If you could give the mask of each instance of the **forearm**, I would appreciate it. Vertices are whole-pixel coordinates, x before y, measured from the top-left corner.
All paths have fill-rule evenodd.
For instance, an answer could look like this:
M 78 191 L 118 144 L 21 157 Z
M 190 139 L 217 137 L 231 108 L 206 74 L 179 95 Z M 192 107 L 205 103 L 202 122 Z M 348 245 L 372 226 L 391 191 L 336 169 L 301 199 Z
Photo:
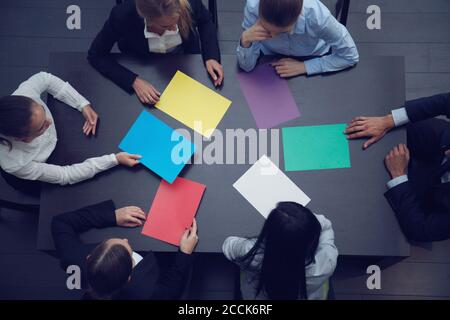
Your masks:
M 443 93 L 445 94 L 440 94 L 429 97 L 420 98 L 415 100 L 407 101 L 404 107 L 410 120 L 413 122 L 415 122 L 432 118 L 439 116 L 445 116 L 450 119 L 450 93 Z
M 100 172 L 110 169 L 118 164 L 117 157 L 113 154 L 88 159 L 82 163 L 65 166 L 60 166 L 51 164 L 32 162 L 27 166 L 18 170 L 18 171 L 11 173 L 22 179 L 40 181 L 48 183 L 61 185 L 74 184 L 93 177 Z
M 201 2 L 199 2 L 196 16 L 197 26 L 199 33 L 202 51 L 202 57 L 205 62 L 208 60 L 213 59 L 219 62 L 221 60 L 217 34 L 217 29 L 211 17 L 210 13 L 204 6 Z
M 91 65 L 99 72 L 114 83 L 125 91 L 129 93 L 134 93 L 133 84 L 138 75 L 125 67 L 119 64 L 111 54 L 102 56 L 89 55 L 88 59 Z
M 79 237 L 80 234 L 94 228 L 102 228 L 111 227 L 116 225 L 115 214 L 115 208 L 114 204 L 111 200 L 90 206 L 71 212 L 61 214 L 56 216 L 52 219 L 51 228 L 53 239 L 57 253 L 61 260 L 62 267 L 66 268 L 68 264 L 74 263 L 79 265 L 85 259 L 83 247 L 84 246 Z
M 409 240 L 416 241 L 436 241 L 446 239 L 450 237 L 450 216 L 441 214 L 434 214 L 423 209 L 418 197 L 410 182 L 406 181 L 389 190 L 385 195 L 389 203 L 397 216 L 399 223 L 403 231 Z
M 243 47 L 241 43 L 240 42 L 237 48 L 237 57 L 238 63 L 241 69 L 247 72 L 248 72 L 252 71 L 255 67 L 260 56 L 261 49 L 260 48 L 261 44 L 259 43 L 253 43 L 247 48 Z

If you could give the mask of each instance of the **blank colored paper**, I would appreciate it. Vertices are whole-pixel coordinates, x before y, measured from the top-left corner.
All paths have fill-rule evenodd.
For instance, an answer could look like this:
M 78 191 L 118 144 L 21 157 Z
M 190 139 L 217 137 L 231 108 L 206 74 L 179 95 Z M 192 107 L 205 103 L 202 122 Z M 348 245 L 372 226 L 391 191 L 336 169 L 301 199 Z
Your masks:
M 263 129 L 273 128 L 283 123 L 299 117 L 300 113 L 297 105 L 288 86 L 287 80 L 280 78 L 276 73 L 274 68 L 269 64 L 263 64 L 256 67 L 252 72 L 248 73 L 242 72 L 238 73 L 238 77 L 242 90 L 255 120 L 258 128 Z
M 178 70 L 161 96 L 159 101 L 155 106 L 162 111 L 166 113 L 187 126 L 206 137 L 209 138 L 218 125 L 227 110 L 231 106 L 231 101 L 222 96 L 183 73 Z
M 263 156 L 240 178 L 232 185 L 252 206 L 266 218 L 276 206 L 278 202 L 293 201 L 305 206 L 312 200 L 296 185 L 266 156 Z
M 153 202 L 145 224 L 141 234 L 178 246 L 181 238 L 186 229 L 190 228 L 206 187 L 207 186 L 182 178 L 178 177 L 172 185 L 162 180 Z
M 195 145 L 185 137 L 174 130 L 158 119 L 147 111 L 143 111 L 139 116 L 119 145 L 120 149 L 131 154 L 140 154 L 142 158 L 140 162 L 168 182 L 172 183 L 192 156 L 195 151 Z
M 324 169 L 347 168 L 351 168 L 350 157 L 349 144 L 344 132 L 347 124 L 337 124 L 333 125 L 310 126 L 283 128 L 282 133 L 285 167 L 285 171 L 319 170 Z

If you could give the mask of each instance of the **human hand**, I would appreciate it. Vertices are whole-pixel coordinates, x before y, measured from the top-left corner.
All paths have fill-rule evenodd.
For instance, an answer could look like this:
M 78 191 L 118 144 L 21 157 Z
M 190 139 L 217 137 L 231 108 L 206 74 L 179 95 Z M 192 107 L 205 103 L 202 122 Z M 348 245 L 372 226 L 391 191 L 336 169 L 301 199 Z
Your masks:
M 410 159 L 410 152 L 405 144 L 400 144 L 395 147 L 389 152 L 385 158 L 385 163 L 386 167 L 390 174 L 393 179 L 407 174 L 408 166 Z
M 146 216 L 144 212 L 138 207 L 133 206 L 129 206 L 127 207 L 121 208 L 116 210 L 115 212 L 116 218 L 116 222 L 118 226 L 127 227 L 135 227 L 142 226 L 146 219 Z
M 197 224 L 195 218 L 193 221 L 192 227 L 184 232 L 180 241 L 180 249 L 183 253 L 188 254 L 192 254 L 198 242 L 197 228 Z
M 86 121 L 85 122 L 83 128 L 83 132 L 87 137 L 91 134 L 95 135 L 96 133 L 96 129 L 98 118 L 98 116 L 90 104 L 87 105 L 82 108 L 82 114 Z
M 161 94 L 153 85 L 146 81 L 138 77 L 137 77 L 132 85 L 134 90 L 140 101 L 144 104 L 156 104 L 159 100 Z
M 392 115 L 388 115 L 383 117 L 358 117 L 352 120 L 348 125 L 344 133 L 348 135 L 348 139 L 356 139 L 365 137 L 370 138 L 363 145 L 363 149 L 367 148 L 371 145 L 382 139 L 388 131 L 395 127 L 395 124 Z

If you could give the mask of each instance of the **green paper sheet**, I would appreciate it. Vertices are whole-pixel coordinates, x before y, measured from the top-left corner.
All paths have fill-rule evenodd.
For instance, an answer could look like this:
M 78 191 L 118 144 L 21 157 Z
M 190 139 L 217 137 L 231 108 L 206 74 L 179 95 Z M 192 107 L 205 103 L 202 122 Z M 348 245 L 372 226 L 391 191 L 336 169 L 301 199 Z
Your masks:
M 285 171 L 319 170 L 326 169 L 347 168 L 351 168 L 350 157 L 349 144 L 344 132 L 347 124 L 336 124 L 332 125 L 310 126 L 282 128 L 282 134 L 284 153 Z

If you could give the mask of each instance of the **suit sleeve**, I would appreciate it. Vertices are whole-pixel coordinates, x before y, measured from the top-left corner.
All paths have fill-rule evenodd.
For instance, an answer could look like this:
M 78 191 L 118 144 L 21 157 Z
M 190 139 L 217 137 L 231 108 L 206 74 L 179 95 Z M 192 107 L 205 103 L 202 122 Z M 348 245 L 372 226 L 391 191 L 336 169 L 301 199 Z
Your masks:
M 93 67 L 102 74 L 124 90 L 130 93 L 133 93 L 133 88 L 132 86 L 134 81 L 138 75 L 118 63 L 111 52 L 113 45 L 118 42 L 120 35 L 118 21 L 119 21 L 118 16 L 120 13 L 116 6 L 112 11 L 110 16 L 99 33 L 94 40 L 88 52 L 88 60 Z
M 436 212 L 428 212 L 424 211 L 416 193 L 409 181 L 398 185 L 386 192 L 385 196 L 395 213 L 399 222 L 400 226 L 408 240 L 413 241 L 438 241 L 450 238 L 450 215 L 448 214 Z
M 440 94 L 429 97 L 421 98 L 414 100 L 406 102 L 405 108 L 407 112 L 410 121 L 415 122 L 432 118 L 439 116 L 445 116 L 450 119 L 450 93 L 443 93 L 445 94 Z
M 174 264 L 171 267 L 167 272 L 161 275 L 157 282 L 155 287 L 154 292 L 152 299 L 159 300 L 172 300 L 179 299 L 181 295 L 186 284 L 186 280 L 192 265 L 194 256 L 178 252 L 175 258 Z
M 218 43 L 217 32 L 216 26 L 214 24 L 210 12 L 208 11 L 200 0 L 194 0 L 196 1 L 191 1 L 192 9 L 196 25 L 198 29 L 202 51 L 202 57 L 205 62 L 210 59 L 213 59 L 220 62 L 220 51 Z
M 74 264 L 78 265 L 82 265 L 86 257 L 85 243 L 84 245 L 78 235 L 82 233 L 94 228 L 98 229 L 103 228 L 116 226 L 115 209 L 114 203 L 110 200 L 74 211 L 58 215 L 52 219 L 51 230 L 57 253 L 61 261 L 61 267 L 65 269 L 70 265 Z

